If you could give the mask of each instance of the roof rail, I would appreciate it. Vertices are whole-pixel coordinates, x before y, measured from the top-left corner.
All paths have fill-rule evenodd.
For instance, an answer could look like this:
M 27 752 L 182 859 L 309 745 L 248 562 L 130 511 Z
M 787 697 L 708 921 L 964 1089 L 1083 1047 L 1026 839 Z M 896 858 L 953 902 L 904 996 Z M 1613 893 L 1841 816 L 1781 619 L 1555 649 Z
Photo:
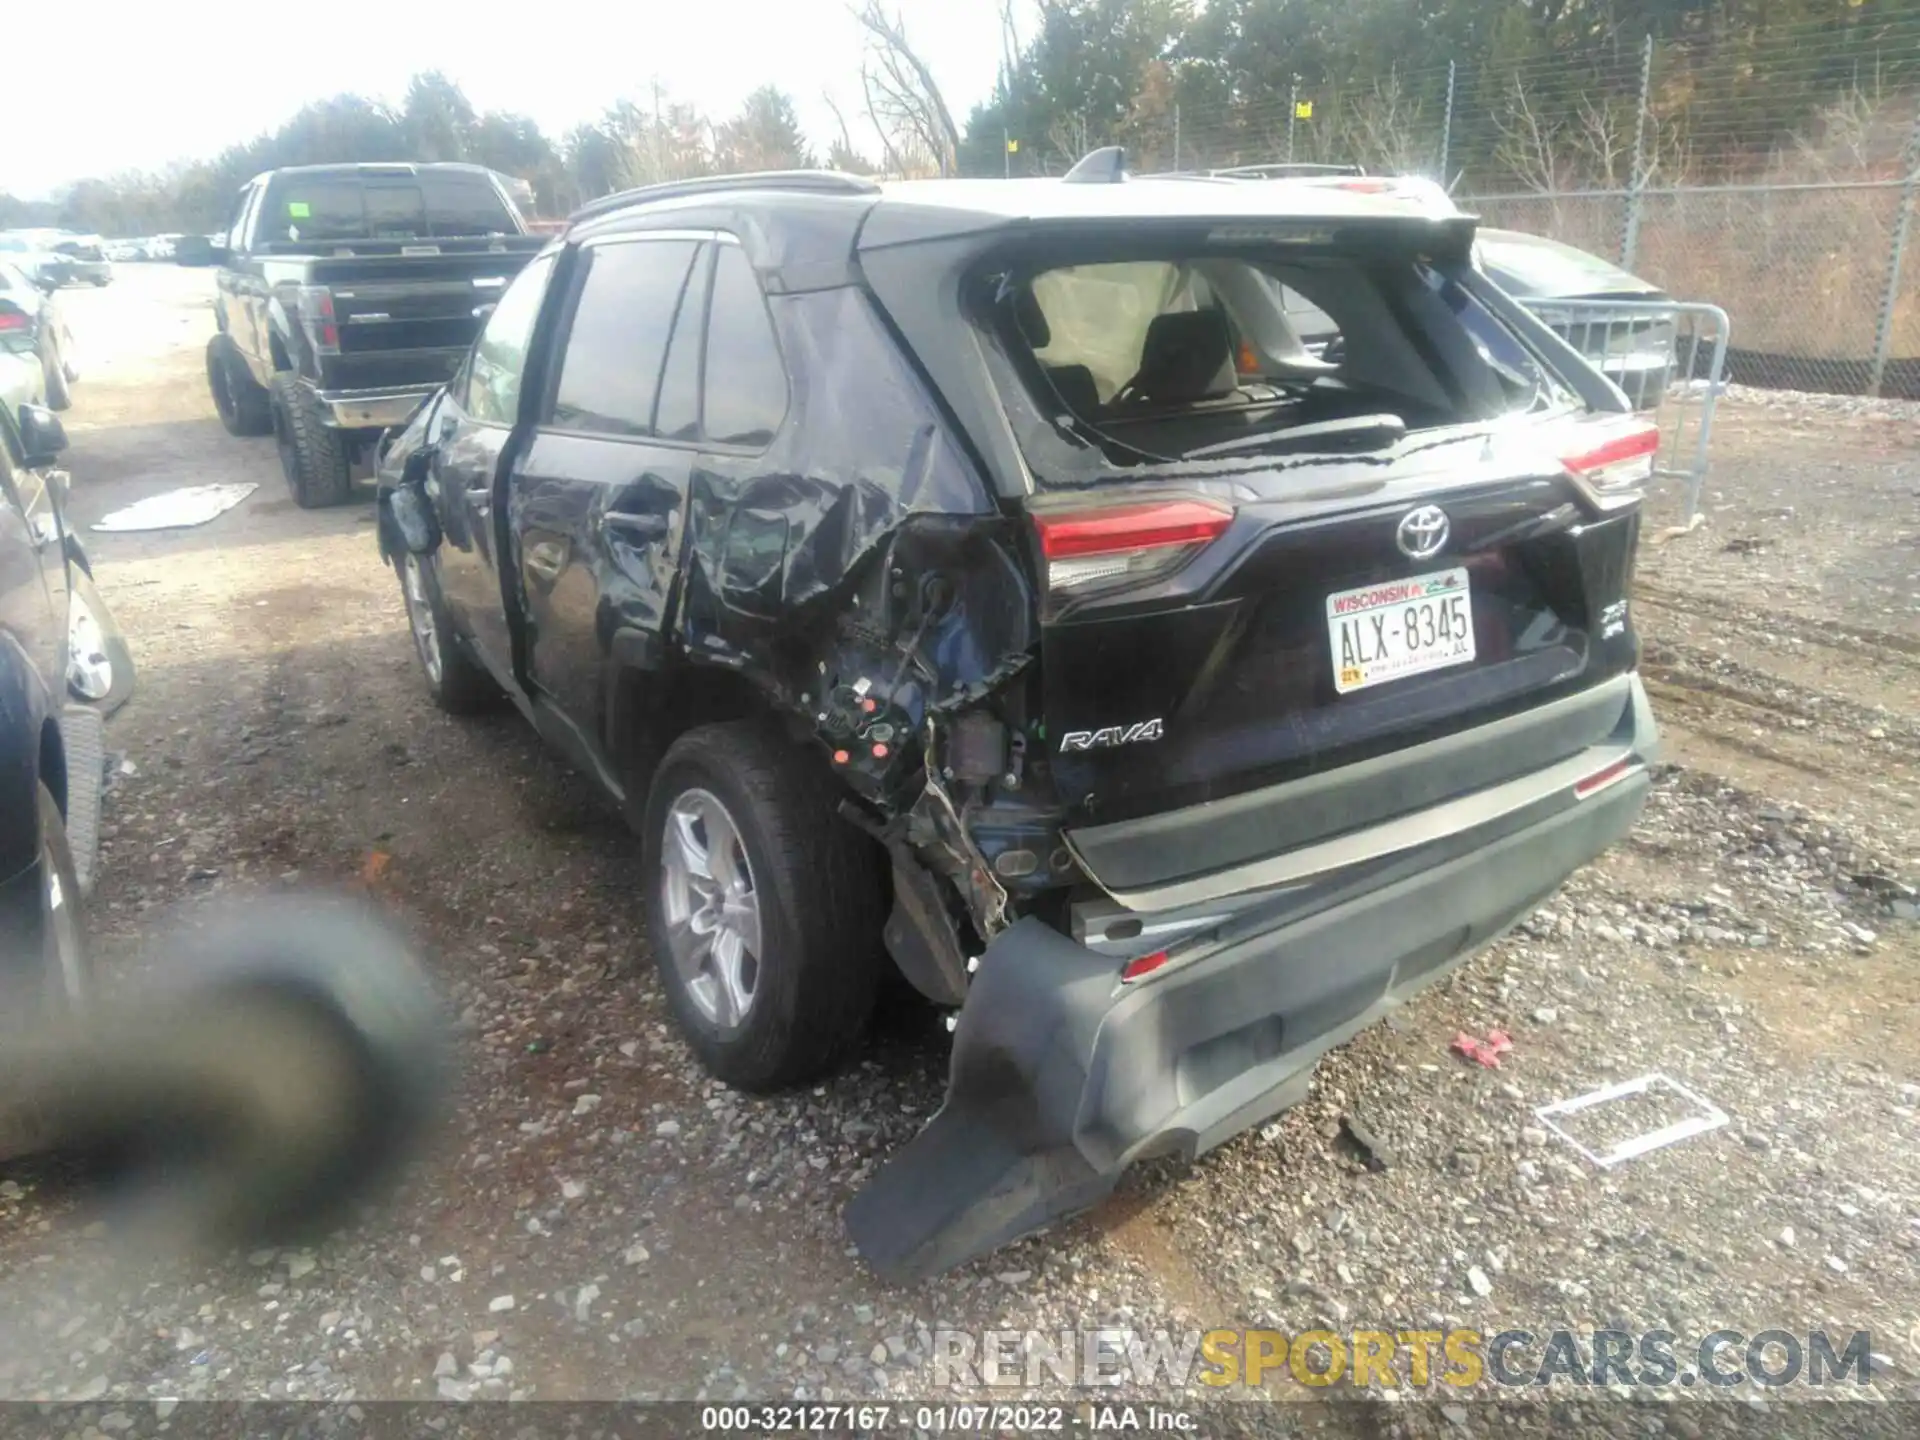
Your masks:
M 1268 179 L 1301 178 L 1317 176 L 1366 176 L 1365 167 L 1355 164 L 1335 164 L 1276 162 L 1213 169 L 1206 172 L 1210 177 L 1236 179 Z
M 1120 183 L 1126 181 L 1125 152 L 1121 146 L 1107 146 L 1090 151 L 1072 166 L 1063 177 L 1063 183 Z
M 854 195 L 879 193 L 880 186 L 868 178 L 831 170 L 807 169 L 703 176 L 643 186 L 610 194 L 582 205 L 569 216 L 570 225 L 631 206 L 685 196 L 745 190 L 781 190 L 813 193 Z

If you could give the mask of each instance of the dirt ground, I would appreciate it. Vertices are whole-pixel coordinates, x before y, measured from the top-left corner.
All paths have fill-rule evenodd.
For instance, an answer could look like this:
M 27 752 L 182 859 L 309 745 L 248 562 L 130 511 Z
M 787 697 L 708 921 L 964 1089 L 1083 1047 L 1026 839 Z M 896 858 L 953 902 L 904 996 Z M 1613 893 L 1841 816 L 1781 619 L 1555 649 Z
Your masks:
M 1745 399 L 1723 406 L 1703 529 L 1644 550 L 1635 598 L 1670 765 L 1633 837 L 1580 875 L 1515 934 L 1322 1064 L 1310 1102 L 1190 1166 L 1147 1166 L 1094 1214 L 922 1286 L 880 1285 L 851 1252 L 838 1215 L 846 1196 L 938 1107 L 945 1047 L 927 1011 L 887 1017 L 863 1060 L 830 1084 L 768 1100 L 735 1095 L 705 1080 L 669 1026 L 646 953 L 636 841 L 512 713 L 460 723 L 429 708 L 416 672 L 397 587 L 377 558 L 369 505 L 306 514 L 290 503 L 269 440 L 233 440 L 214 419 L 203 376 L 210 273 L 130 264 L 110 289 L 66 297 L 86 372 L 67 420 L 79 521 L 180 484 L 257 481 L 241 507 L 199 530 L 85 537 L 141 665 L 139 694 L 108 731 L 133 768 L 110 797 L 93 927 L 109 974 L 135 973 L 157 922 L 216 898 L 289 883 L 352 884 L 374 864 L 377 900 L 421 938 L 458 1019 L 465 1065 L 454 1127 L 389 1208 L 313 1250 L 234 1256 L 209 1268 L 124 1263 L 30 1164 L 0 1174 L 0 1398 L 538 1398 L 931 1396 L 933 1329 L 1439 1327 L 1871 1332 L 1878 1394 L 1920 1398 L 1920 936 L 1909 888 L 1920 874 L 1920 407 Z M 1729 1125 L 1607 1171 L 1542 1130 L 1531 1107 L 1658 1070 L 1728 1111 Z M 1449 1053 L 1455 1033 L 1500 1027 L 1515 1044 L 1497 1071 Z M 1370 1167 L 1340 1125 L 1359 1120 L 1382 1151 Z M 1700 1433 L 1677 1405 L 1666 1428 Z

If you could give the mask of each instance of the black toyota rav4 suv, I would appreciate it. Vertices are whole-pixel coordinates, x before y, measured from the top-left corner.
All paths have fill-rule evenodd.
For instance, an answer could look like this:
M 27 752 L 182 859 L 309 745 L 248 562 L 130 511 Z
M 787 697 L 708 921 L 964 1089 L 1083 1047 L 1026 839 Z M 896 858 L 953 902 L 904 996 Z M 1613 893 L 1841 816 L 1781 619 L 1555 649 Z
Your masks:
M 1063 180 L 876 183 L 822 173 L 729 177 L 640 190 L 591 205 L 509 285 L 455 378 L 384 447 L 379 531 L 433 696 L 460 710 L 502 693 L 608 792 L 644 836 L 651 948 L 676 1018 L 712 1073 L 749 1090 L 799 1082 L 848 1056 L 889 961 L 952 1018 L 947 1103 L 852 1202 L 848 1223 L 865 1255 L 890 1274 L 937 1271 L 1097 1201 L 1138 1158 L 1202 1152 L 1303 1097 L 1313 1061 L 1502 932 L 1629 827 L 1644 799 L 1655 741 L 1626 603 L 1656 435 L 1576 353 L 1474 271 L 1474 223 L 1428 183 L 1333 177 L 1266 183 L 1129 177 L 1107 157 Z M 1337 362 L 1309 352 L 1287 321 L 1302 297 L 1340 328 Z

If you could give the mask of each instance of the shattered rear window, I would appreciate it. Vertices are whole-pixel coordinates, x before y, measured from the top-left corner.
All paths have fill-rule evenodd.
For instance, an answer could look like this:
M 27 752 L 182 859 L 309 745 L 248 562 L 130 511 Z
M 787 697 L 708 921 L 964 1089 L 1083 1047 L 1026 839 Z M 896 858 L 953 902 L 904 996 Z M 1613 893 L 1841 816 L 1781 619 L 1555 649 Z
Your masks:
M 1068 437 L 1099 445 L 1115 463 L 1134 465 L 1293 445 L 1324 435 L 1344 448 L 1390 444 L 1409 431 L 1481 421 L 1566 401 L 1565 390 L 1519 338 L 1451 276 L 1419 259 L 1195 246 L 1163 255 L 1006 270 L 992 277 L 994 315 L 1027 401 Z

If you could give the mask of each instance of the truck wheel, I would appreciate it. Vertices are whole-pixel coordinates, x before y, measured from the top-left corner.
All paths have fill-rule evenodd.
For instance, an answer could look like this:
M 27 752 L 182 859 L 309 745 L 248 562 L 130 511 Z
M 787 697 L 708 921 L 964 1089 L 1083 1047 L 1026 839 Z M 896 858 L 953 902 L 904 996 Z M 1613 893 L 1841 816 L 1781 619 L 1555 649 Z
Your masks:
M 282 468 L 297 505 L 308 510 L 341 504 L 351 496 L 351 476 L 346 450 L 339 432 L 323 424 L 316 407 L 298 378 L 284 371 L 274 376 L 271 393 L 271 419 Z
M 484 710 L 499 698 L 500 691 L 489 673 L 463 648 L 446 613 L 433 560 L 408 551 L 396 563 L 415 648 L 434 704 L 450 714 L 468 714 Z
M 756 1092 L 796 1084 L 829 1071 L 845 1058 L 864 1033 L 883 966 L 884 887 L 877 853 L 869 841 L 837 814 L 832 787 L 813 756 L 770 726 L 749 721 L 699 727 L 678 738 L 663 758 L 648 795 L 643 834 L 649 886 L 649 940 L 669 1003 L 690 1044 L 708 1070 L 729 1085 Z
M 245 437 L 273 434 L 274 422 L 268 393 L 247 372 L 229 335 L 217 333 L 209 342 L 205 355 L 210 393 L 224 428 L 232 435 Z
M 61 358 L 50 338 L 46 343 L 41 359 L 45 383 L 46 402 L 49 408 L 59 412 L 70 408 L 72 402 L 71 381 Z

